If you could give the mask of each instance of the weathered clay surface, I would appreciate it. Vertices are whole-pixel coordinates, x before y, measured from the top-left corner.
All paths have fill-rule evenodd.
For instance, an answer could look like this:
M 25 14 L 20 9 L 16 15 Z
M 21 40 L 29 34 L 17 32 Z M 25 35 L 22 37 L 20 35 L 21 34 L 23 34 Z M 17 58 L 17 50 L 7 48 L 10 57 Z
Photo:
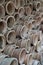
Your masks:
M 0 64 L 1 65 L 43 65 L 43 0 L 0 0 L 0 62 L 3 62 L 1 63 Z M 10 56 L 8 57 L 6 59 L 6 56 Z

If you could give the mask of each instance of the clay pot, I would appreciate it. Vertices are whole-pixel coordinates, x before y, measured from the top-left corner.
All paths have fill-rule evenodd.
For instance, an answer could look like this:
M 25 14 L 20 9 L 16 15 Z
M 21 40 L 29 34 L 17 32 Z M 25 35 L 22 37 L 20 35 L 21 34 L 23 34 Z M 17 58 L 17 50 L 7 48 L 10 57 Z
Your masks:
M 17 10 L 20 6 L 20 0 L 15 0 L 15 5 Z
M 17 30 L 16 28 L 17 35 L 20 35 L 21 30 L 22 26 L 23 25 L 18 25 Z
M 18 11 L 19 12 L 19 16 L 21 19 L 24 15 L 24 11 L 25 13 L 24 8 L 25 7 L 20 7 Z
M 33 60 L 34 59 L 40 61 L 41 59 L 41 55 L 38 53 L 32 53 Z
M 40 62 L 41 61 L 35 60 L 33 59 L 31 54 L 28 54 L 27 57 L 27 65 L 41 65 Z
M 8 30 L 14 29 L 13 28 L 15 23 L 15 19 L 14 16 L 8 16 L 6 20 L 7 24 L 7 26 Z
M 24 9 L 27 16 L 31 14 L 32 10 L 30 7 L 31 6 L 25 6 L 25 8 Z
M 4 49 L 6 45 L 6 40 L 4 35 L 2 34 L 0 34 L 0 51 L 1 53 Z
M 38 60 L 34 60 L 33 63 L 33 65 L 41 65 L 39 61 Z
M 4 59 L 9 57 L 8 56 L 8 55 L 1 54 L 0 57 L 0 65 Z
M 11 54 L 14 48 L 15 50 L 16 46 L 17 45 L 6 45 L 4 49 L 4 53 L 7 55 L 11 56 Z
M 18 12 L 14 14 L 15 20 L 18 21 L 19 19 L 19 13 Z
M 24 63 L 26 58 L 25 59 L 26 55 L 26 52 L 25 48 L 21 48 L 23 49 L 15 49 L 13 52 L 12 56 L 18 59 L 20 64 Z
M 28 29 L 26 25 L 24 25 L 21 29 L 20 34 L 23 39 L 28 37 L 28 33 L 27 35 Z
M 5 15 L 5 10 L 3 5 L 0 5 L 0 18 L 3 18 Z M 1 0 L 3 1 L 5 0 Z M 3 3 L 3 2 L 2 1 L 2 3 Z
M 32 10 L 33 10 L 33 3 L 31 2 L 30 1 L 29 5 Z
M 9 1 L 6 5 L 6 10 L 7 14 L 11 15 L 14 14 L 15 10 L 15 6 L 13 2 L 11 1 Z
M 41 5 L 40 1 L 34 1 L 33 4 L 35 10 L 39 11 L 41 6 Z
M 21 44 L 21 48 L 25 48 L 29 53 L 30 51 L 30 39 L 26 39 L 28 40 L 25 39 L 23 41 L 22 39 L 20 46 Z
M 33 61 L 32 54 L 30 53 L 31 54 L 27 54 L 27 59 L 26 64 L 28 65 L 32 65 Z
M 32 22 L 31 21 L 31 20 L 28 22 L 29 21 L 25 22 L 26 27 L 27 25 L 28 30 L 31 30 L 33 26 Z
M 36 46 L 38 42 L 38 35 L 36 34 L 34 34 L 30 37 L 32 37 L 33 45 Z
M 26 55 L 26 51 L 25 48 L 20 49 L 22 48 L 12 47 L 5 47 L 4 53 L 10 55 L 8 56 L 17 58 L 20 64 L 24 63 L 26 58 L 25 59 Z
M 14 30 L 10 30 L 12 31 L 8 31 L 7 36 L 6 36 L 8 44 L 12 44 L 15 43 L 16 33 Z
M 15 58 L 5 58 L 1 64 L 0 65 L 18 65 L 18 60 Z
M 7 30 L 7 22 L 6 24 L 5 20 L 0 19 L 0 33 L 1 33 L 5 34 Z

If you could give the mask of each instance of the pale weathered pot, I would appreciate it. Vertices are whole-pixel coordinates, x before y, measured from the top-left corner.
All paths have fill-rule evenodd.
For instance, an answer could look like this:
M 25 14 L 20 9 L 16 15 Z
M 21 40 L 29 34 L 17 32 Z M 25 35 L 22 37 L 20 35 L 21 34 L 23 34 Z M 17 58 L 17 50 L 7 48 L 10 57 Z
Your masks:
M 27 54 L 27 59 L 25 63 L 28 65 L 32 65 L 33 61 L 32 54 L 30 53 L 31 54 Z
M 38 60 L 34 60 L 33 63 L 33 65 L 41 65 L 39 61 Z
M 33 34 L 31 37 L 33 42 L 33 45 L 36 46 L 38 42 L 38 35 L 37 34 Z
M 20 34 L 22 38 L 27 38 L 28 34 L 27 36 L 28 29 L 26 25 L 24 25 L 21 29 Z
M 33 27 L 32 25 L 33 29 L 36 25 L 36 20 L 32 19 L 34 20 L 31 20 L 32 22 Z
M 26 56 L 26 52 L 25 48 L 21 48 L 23 49 L 14 49 L 13 52 L 12 56 L 18 59 L 20 64 L 25 62 Z
M 34 53 L 36 52 L 32 53 L 33 60 L 34 59 L 40 61 L 41 59 L 41 55 L 38 53 Z
M 3 53 L 0 57 L 0 65 L 4 59 L 9 57 L 7 56 L 9 55 L 5 55 Z
M 32 21 L 31 23 L 32 20 L 25 22 L 24 24 L 27 26 L 28 30 L 31 30 L 33 26 Z
M 15 58 L 5 58 L 0 65 L 18 65 L 18 60 Z
M 26 57 L 25 59 L 26 55 L 26 49 L 24 48 L 20 49 L 22 48 L 12 47 L 5 47 L 4 53 L 10 55 L 8 56 L 17 58 L 20 64 L 25 62 L 25 61 Z
M 24 11 L 25 13 L 24 8 L 25 7 L 21 7 L 18 9 L 19 15 L 19 16 L 21 19 L 24 15 Z
M 35 60 L 33 59 L 31 54 L 27 54 L 27 65 L 41 65 L 40 62 L 41 61 Z
M 16 47 L 16 45 L 6 45 L 4 49 L 4 52 L 7 56 L 7 53 L 10 57 L 11 56 L 13 49 L 17 48 Z
M 30 44 L 31 46 L 30 42 L 31 44 L 30 39 L 25 40 L 27 39 L 23 40 L 22 39 L 20 46 L 21 44 L 21 48 L 25 48 L 29 53 L 30 51 L 30 47 L 31 49 Z

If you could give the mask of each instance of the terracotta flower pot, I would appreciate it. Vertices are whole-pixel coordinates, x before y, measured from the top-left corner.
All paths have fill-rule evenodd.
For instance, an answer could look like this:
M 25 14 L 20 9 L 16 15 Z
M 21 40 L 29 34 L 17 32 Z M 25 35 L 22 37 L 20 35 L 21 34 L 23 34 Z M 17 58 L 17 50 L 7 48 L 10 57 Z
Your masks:
M 6 36 L 8 44 L 12 44 L 15 43 L 16 33 L 14 30 L 10 30 L 12 31 L 8 31 L 7 36 Z
M 11 1 L 9 1 L 6 5 L 6 10 L 7 14 L 11 15 L 14 14 L 15 10 L 15 6 L 13 2 Z
M 10 30 L 14 28 L 15 20 L 14 16 L 9 16 L 6 18 L 7 26 L 8 30 Z
M 10 55 L 8 56 L 17 58 L 20 64 L 24 63 L 26 58 L 25 59 L 26 55 L 26 49 L 24 48 L 21 49 L 21 48 L 14 47 L 16 48 L 12 47 L 5 47 L 4 53 Z

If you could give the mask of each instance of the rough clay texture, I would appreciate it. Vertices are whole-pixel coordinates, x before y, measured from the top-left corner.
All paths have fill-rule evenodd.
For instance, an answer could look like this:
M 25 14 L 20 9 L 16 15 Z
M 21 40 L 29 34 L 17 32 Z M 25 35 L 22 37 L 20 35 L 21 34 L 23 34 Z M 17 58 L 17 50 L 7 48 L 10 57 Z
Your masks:
M 0 65 L 43 65 L 43 0 L 0 0 Z

